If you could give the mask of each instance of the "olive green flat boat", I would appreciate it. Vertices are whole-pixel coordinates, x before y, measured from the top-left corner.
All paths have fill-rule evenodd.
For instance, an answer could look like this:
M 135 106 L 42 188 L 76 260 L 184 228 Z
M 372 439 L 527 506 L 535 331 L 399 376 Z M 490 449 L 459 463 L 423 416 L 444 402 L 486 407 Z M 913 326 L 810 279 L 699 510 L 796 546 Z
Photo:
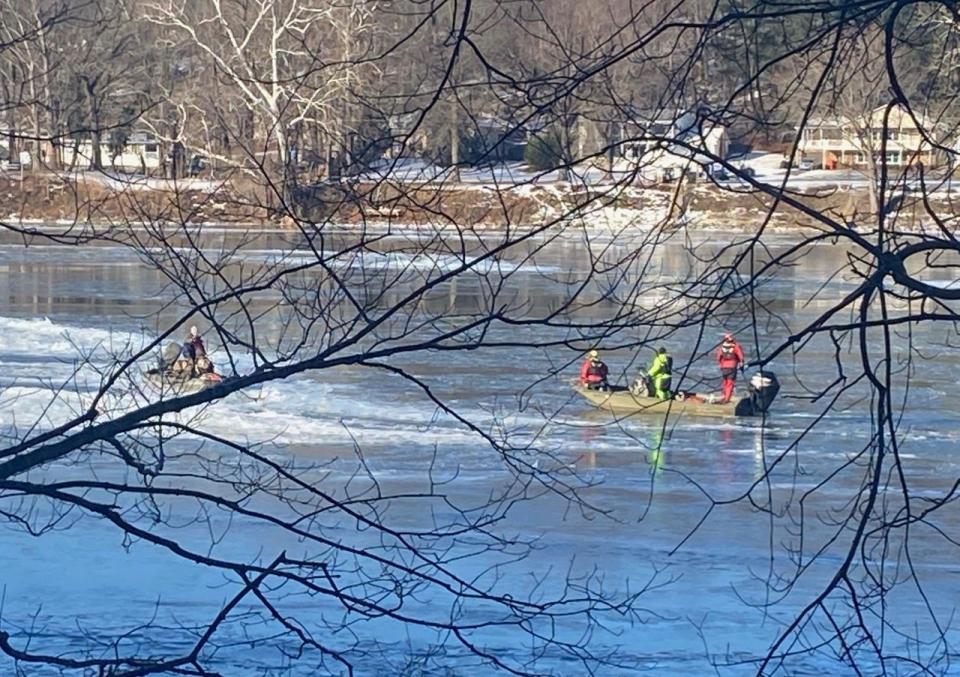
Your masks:
M 760 416 L 767 412 L 779 390 L 779 383 L 771 372 L 761 372 L 750 379 L 747 396 L 733 398 L 727 403 L 720 402 L 718 397 L 713 395 L 679 394 L 669 401 L 635 394 L 623 386 L 612 386 L 607 390 L 590 389 L 577 382 L 572 388 L 590 403 L 600 409 L 609 411 L 619 416 L 646 415 L 694 416 L 727 418 Z

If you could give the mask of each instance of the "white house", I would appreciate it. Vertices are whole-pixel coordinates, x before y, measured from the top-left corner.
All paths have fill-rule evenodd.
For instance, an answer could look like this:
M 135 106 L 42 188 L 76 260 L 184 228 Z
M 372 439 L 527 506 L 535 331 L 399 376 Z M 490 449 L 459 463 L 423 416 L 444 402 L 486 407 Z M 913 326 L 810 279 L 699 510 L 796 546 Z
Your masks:
M 104 135 L 100 147 L 101 164 L 105 168 L 112 168 L 120 170 L 147 170 L 156 169 L 161 166 L 161 158 L 159 144 L 157 140 L 145 132 L 132 132 L 125 145 L 120 149 L 111 148 L 108 136 Z M 65 166 L 85 167 L 90 165 L 93 155 L 93 146 L 90 140 L 85 139 L 78 141 L 66 141 L 62 147 L 63 157 L 62 161 Z
M 626 139 L 621 145 L 622 163 L 632 168 L 637 166 L 660 173 L 667 169 L 681 171 L 692 163 L 703 166 L 711 165 L 718 158 L 723 159 L 728 155 L 729 138 L 725 127 L 715 122 L 698 118 L 693 112 L 679 113 L 675 118 L 659 118 L 646 122 L 638 120 L 624 125 L 622 138 Z

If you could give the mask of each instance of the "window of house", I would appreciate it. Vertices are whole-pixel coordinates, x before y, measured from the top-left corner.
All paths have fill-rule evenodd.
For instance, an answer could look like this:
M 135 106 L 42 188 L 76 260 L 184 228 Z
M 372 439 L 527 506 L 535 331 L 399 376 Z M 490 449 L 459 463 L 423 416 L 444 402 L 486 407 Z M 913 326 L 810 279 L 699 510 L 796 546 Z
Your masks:
M 887 151 L 886 154 L 886 163 L 889 165 L 900 165 L 900 151 Z
M 881 126 L 881 128 L 876 128 L 871 130 L 871 139 L 879 144 L 883 141 L 884 137 L 889 141 L 898 141 L 900 138 L 900 131 L 897 129 L 888 129 L 884 130 Z
M 823 139 L 828 140 L 841 140 L 843 137 L 842 130 L 838 127 L 827 127 L 822 130 L 822 135 Z
M 866 163 L 866 158 L 864 153 L 862 152 L 857 152 L 856 155 L 856 164 L 857 164 L 861 165 Z
M 145 151 L 148 153 L 157 153 L 158 151 L 158 144 L 154 143 L 149 143 L 145 145 Z

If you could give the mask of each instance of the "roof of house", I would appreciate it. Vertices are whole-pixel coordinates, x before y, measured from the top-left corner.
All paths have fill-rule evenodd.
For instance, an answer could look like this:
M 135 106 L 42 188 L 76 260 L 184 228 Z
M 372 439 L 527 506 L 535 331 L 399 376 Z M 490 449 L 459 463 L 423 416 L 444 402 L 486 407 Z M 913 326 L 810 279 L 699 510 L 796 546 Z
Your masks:
M 127 145 L 141 145 L 158 143 L 157 139 L 151 134 L 145 131 L 136 131 L 131 132 L 127 140 Z
M 845 127 L 851 125 L 851 119 L 842 115 L 824 115 L 826 116 L 813 115 L 808 118 L 805 126 L 810 128 L 833 127 Z M 797 128 L 802 127 L 798 124 Z
M 883 127 L 887 106 L 881 106 L 874 109 L 865 115 L 853 117 L 840 114 L 831 114 L 809 117 L 806 127 L 818 128 L 827 127 L 845 127 L 857 125 L 865 126 L 869 123 L 870 128 L 878 128 Z M 913 115 L 904 107 L 898 104 L 891 108 L 887 122 L 889 129 L 918 129 L 917 121 L 924 129 L 933 130 L 938 126 L 937 121 L 931 119 L 922 112 L 914 110 Z

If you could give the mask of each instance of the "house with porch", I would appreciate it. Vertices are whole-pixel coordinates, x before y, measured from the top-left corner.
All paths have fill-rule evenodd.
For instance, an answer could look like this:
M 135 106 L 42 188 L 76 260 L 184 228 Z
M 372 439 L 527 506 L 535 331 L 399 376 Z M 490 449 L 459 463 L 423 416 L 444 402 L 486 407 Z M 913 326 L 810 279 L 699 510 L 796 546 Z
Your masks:
M 804 158 L 825 169 L 851 168 L 860 169 L 868 167 L 871 162 L 878 160 L 885 139 L 886 163 L 893 167 L 906 167 L 920 164 L 928 168 L 935 168 L 946 163 L 944 154 L 932 146 L 921 133 L 918 122 L 926 132 L 939 142 L 949 147 L 955 145 L 952 141 L 942 138 L 943 133 L 938 124 L 919 113 L 914 118 L 904 107 L 893 107 L 884 125 L 886 107 L 882 106 L 863 116 L 849 117 L 839 115 L 811 118 L 801 132 L 799 150 Z

